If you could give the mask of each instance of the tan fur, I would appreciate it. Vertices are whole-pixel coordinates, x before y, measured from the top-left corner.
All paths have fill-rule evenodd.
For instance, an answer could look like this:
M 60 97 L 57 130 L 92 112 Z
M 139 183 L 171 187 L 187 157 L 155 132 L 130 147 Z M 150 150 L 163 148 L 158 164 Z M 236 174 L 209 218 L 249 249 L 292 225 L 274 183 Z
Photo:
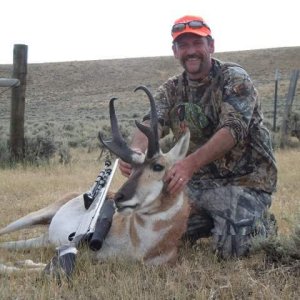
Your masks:
M 129 227 L 130 229 L 130 233 L 129 235 L 132 243 L 134 247 L 140 247 L 141 241 L 137 233 L 136 223 L 136 219 L 135 216 L 132 216 L 130 219 L 130 223 Z
M 113 219 L 113 223 L 115 225 L 111 227 L 110 232 L 110 233 L 118 238 L 123 235 L 124 235 L 126 223 L 127 221 L 125 216 L 119 215 L 118 219 L 117 217 L 116 219 L 116 215 Z
M 153 229 L 154 231 L 158 232 L 167 227 L 171 227 L 171 230 L 169 230 L 162 240 L 150 250 L 148 252 L 143 259 L 147 262 L 150 258 L 151 259 L 164 253 L 173 252 L 173 254 L 168 261 L 168 263 L 173 263 L 176 261 L 177 255 L 178 246 L 181 238 L 185 231 L 187 226 L 187 221 L 190 211 L 190 207 L 186 199 L 184 207 L 172 218 L 166 221 L 161 221 L 159 220 L 154 224 Z
M 181 211 L 180 211 L 172 218 L 168 220 L 158 220 L 155 224 L 154 222 L 153 229 L 154 231 L 158 231 L 162 229 L 163 228 L 176 224 L 180 224 L 180 228 L 183 227 L 182 231 L 183 230 L 184 232 L 186 228 L 186 221 L 189 215 L 190 211 L 190 206 L 187 199 L 185 199 L 184 206 Z
M 104 242 L 103 248 L 98 252 L 98 258 L 103 260 L 111 256 L 122 256 L 136 260 L 140 260 L 150 265 L 172 264 L 176 262 L 180 240 L 186 229 L 187 221 L 190 211 L 190 207 L 186 198 L 181 194 L 172 197 L 168 195 L 164 194 L 158 197 L 153 203 L 153 207 L 149 207 L 150 213 L 142 213 L 138 210 L 126 215 L 121 214 L 117 212 L 114 216 L 111 229 Z
M 152 160 L 140 165 L 128 180 L 119 190 L 116 194 L 109 192 L 107 197 L 110 201 L 114 198 L 117 210 L 113 217 L 112 225 L 109 232 L 104 241 L 101 249 L 96 252 L 96 257 L 101 260 L 114 256 L 123 257 L 135 260 L 139 260 L 152 265 L 170 264 L 176 261 L 180 239 L 185 232 L 190 211 L 190 206 L 183 192 L 172 196 L 166 193 L 163 179 L 167 171 L 176 160 L 184 157 L 188 147 L 189 133 L 188 131 L 167 154 L 158 153 Z M 30 214 L 10 224 L 0 231 L 0 235 L 30 226 L 50 222 L 47 240 L 43 236 L 33 239 L 28 247 L 36 241 L 41 245 L 45 245 L 45 241 L 57 246 L 62 244 L 69 243 L 68 237 L 72 232 L 76 231 L 85 212 L 83 196 L 75 192 L 67 195 L 45 208 Z M 23 241 L 0 243 L 7 248 L 11 246 L 16 247 L 14 243 L 27 244 Z M 153 169 L 154 164 L 161 168 Z
M 141 216 L 137 215 L 135 215 L 135 219 L 137 224 L 141 226 L 145 226 L 145 222 L 143 218 Z

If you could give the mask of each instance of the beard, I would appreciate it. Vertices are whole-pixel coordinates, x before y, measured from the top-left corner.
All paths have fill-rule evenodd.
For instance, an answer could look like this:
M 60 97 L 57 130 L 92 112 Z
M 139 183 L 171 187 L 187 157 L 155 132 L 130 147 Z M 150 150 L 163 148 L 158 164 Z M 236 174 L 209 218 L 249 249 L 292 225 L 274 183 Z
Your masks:
M 181 64 L 187 73 L 193 76 L 202 77 L 206 76 L 210 69 L 210 58 L 205 57 L 198 55 L 190 55 L 185 57 L 181 59 Z

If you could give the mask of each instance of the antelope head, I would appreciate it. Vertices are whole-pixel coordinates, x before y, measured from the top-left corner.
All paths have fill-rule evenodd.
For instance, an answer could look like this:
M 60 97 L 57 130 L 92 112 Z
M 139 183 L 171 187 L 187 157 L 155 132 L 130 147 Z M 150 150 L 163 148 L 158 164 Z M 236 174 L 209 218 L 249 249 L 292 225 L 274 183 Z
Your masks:
M 188 130 L 184 133 L 173 148 L 167 153 L 162 153 L 159 146 L 158 119 L 154 99 L 149 90 L 143 86 L 138 86 L 135 90 L 143 90 L 146 94 L 150 102 L 150 126 L 145 126 L 139 122 L 135 121 L 137 127 L 148 138 L 148 148 L 145 154 L 141 154 L 134 151 L 129 147 L 120 133 L 114 107 L 114 102 L 116 98 L 111 98 L 109 106 L 112 134 L 112 140 L 104 141 L 100 131 L 99 136 L 100 141 L 111 151 L 124 161 L 131 164 L 133 168 L 132 172 L 129 178 L 117 192 L 115 198 L 115 203 L 119 212 L 129 213 L 134 210 L 143 213 L 150 214 L 167 209 L 171 198 L 165 194 L 165 184 L 163 180 L 165 174 L 172 165 L 178 160 L 184 158 L 188 150 L 190 134 Z

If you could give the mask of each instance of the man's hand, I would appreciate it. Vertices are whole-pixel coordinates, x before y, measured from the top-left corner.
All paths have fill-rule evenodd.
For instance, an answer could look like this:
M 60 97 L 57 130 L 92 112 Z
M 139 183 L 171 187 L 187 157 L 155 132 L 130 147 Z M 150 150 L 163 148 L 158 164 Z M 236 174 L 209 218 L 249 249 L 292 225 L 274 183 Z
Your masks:
M 131 175 L 132 169 L 132 165 L 128 163 L 127 163 L 120 159 L 119 162 L 119 168 L 123 176 L 128 177 Z M 145 155 L 144 154 L 141 149 L 135 148 L 132 149 L 132 150 L 137 153 L 141 155 L 141 154 Z
M 119 160 L 119 168 L 123 176 L 128 177 L 129 177 L 132 171 L 132 166 L 129 164 L 121 160 Z
M 195 172 L 213 161 L 222 157 L 231 149 L 235 146 L 236 142 L 229 129 L 224 127 L 217 131 L 208 142 L 186 157 L 182 160 L 176 162 L 168 172 L 165 177 L 165 181 L 168 185 L 167 190 L 170 194 L 174 194 L 182 191 Z
M 176 194 L 180 192 L 184 189 L 186 185 L 193 175 L 194 171 L 194 167 L 195 167 L 192 162 L 190 165 L 190 161 L 187 157 L 175 163 L 165 176 L 164 181 L 168 184 L 167 191 L 172 195 Z

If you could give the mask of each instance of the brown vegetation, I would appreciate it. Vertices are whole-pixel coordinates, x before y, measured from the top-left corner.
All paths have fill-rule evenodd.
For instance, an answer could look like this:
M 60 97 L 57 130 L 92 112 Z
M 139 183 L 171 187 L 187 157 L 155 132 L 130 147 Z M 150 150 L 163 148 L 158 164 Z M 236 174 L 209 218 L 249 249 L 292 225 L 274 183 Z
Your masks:
M 269 258 L 264 251 L 258 251 L 248 258 L 229 261 L 218 261 L 210 251 L 209 239 L 205 239 L 193 248 L 182 246 L 178 263 L 172 267 L 148 267 L 139 263 L 113 260 L 106 263 L 94 264 L 90 259 L 88 251 L 82 250 L 78 255 L 78 263 L 74 278 L 74 285 L 69 288 L 65 281 L 61 286 L 57 286 L 53 281 L 42 280 L 40 275 L 27 273 L 15 275 L 1 276 L 0 291 L 0 299 L 138 299 L 231 299 L 235 298 L 244 299 L 298 299 L 300 294 L 299 279 L 299 261 L 294 260 L 287 263 Z M 89 187 L 102 164 L 97 161 L 97 153 L 88 153 L 77 150 L 72 153 L 73 157 L 72 163 L 66 166 L 55 163 L 45 166 L 10 169 L 2 170 L 0 174 L 1 206 L 1 226 L 25 214 L 42 207 L 66 193 L 72 191 L 84 191 Z M 294 227 L 298 216 L 300 187 L 298 183 L 300 179 L 300 159 L 299 150 L 277 151 L 276 156 L 278 161 L 279 175 L 278 191 L 275 195 L 272 207 L 278 221 L 280 237 L 288 239 L 289 235 L 293 233 Z M 38 250 L 11 252 L 13 251 L 0 250 L 1 262 L 13 262 L 23 259 L 32 259 L 36 261 L 48 262 L 54 253 L 54 249 L 36 249 Z M 33 233 L 29 230 L 2 237 L 1 241 L 21 237 L 29 237 L 43 230 L 42 228 Z M 112 183 L 114 190 L 125 180 L 118 172 Z
M 288 252 L 294 246 L 290 237 L 299 223 L 300 167 L 299 148 L 282 151 L 276 150 L 279 174 L 278 190 L 274 197 L 272 211 L 276 216 L 279 228 L 279 239 L 273 245 L 279 245 L 273 252 L 279 255 L 271 257 L 267 251 L 258 251 L 248 258 L 229 261 L 217 261 L 209 247 L 209 239 L 201 241 L 192 249 L 182 245 L 179 262 L 173 267 L 148 267 L 142 264 L 113 260 L 107 263 L 95 264 L 90 260 L 89 251 L 82 250 L 78 256 L 78 266 L 74 278 L 73 286 L 69 286 L 64 281 L 60 287 L 54 282 L 41 279 L 40 275 L 25 273 L 17 275 L 0 276 L 0 299 L 236 299 L 298 299 L 300 295 L 299 280 L 299 259 L 284 260 L 280 259 L 278 249 Z M 36 136 L 42 132 L 52 135 L 63 143 L 71 143 L 75 146 L 87 146 L 96 142 L 97 131 L 108 124 L 108 100 L 113 96 L 120 98 L 117 109 L 124 130 L 129 131 L 134 119 L 139 119 L 148 107 L 148 102 L 132 92 L 137 85 L 144 84 L 153 90 L 168 77 L 180 71 L 178 64 L 170 57 L 43 64 L 31 64 L 28 69 L 28 82 L 26 102 L 26 133 Z M 71 191 L 83 192 L 88 189 L 102 165 L 98 160 L 99 152 L 80 148 L 71 150 L 72 158 L 68 165 L 58 164 L 58 156 L 51 159 L 49 163 L 38 166 L 16 166 L 12 169 L 1 169 L 0 176 L 1 204 L 0 226 L 40 208 Z M 223 60 L 238 62 L 246 68 L 257 85 L 266 112 L 267 120 L 271 120 L 272 114 L 273 84 L 275 69 L 278 68 L 282 74 L 279 97 L 283 101 L 287 92 L 291 70 L 300 68 L 300 47 L 272 49 L 215 54 Z M 29 258 L 47 263 L 54 253 L 54 249 L 38 249 L 30 251 L 20 251 L 16 253 L 2 250 L 0 262 L 14 261 Z M 10 92 L 0 94 L 0 139 L 8 135 Z M 25 230 L 0 239 L 5 240 L 13 238 L 33 236 L 30 231 Z M 0 77 L 9 77 L 11 73 L 11 66 L 0 64 Z M 113 182 L 113 189 L 118 188 L 124 179 L 118 172 Z M 299 103 L 299 86 L 296 95 L 295 104 Z
M 55 134 L 56 141 L 66 143 L 72 147 L 81 146 L 95 146 L 96 137 L 98 129 L 108 125 L 108 102 L 111 97 L 119 97 L 117 105 L 120 121 L 125 131 L 134 126 L 133 119 L 140 119 L 148 108 L 147 100 L 139 93 L 135 94 L 133 90 L 139 85 L 146 85 L 153 91 L 170 76 L 181 72 L 181 68 L 176 60 L 171 57 L 160 57 L 91 61 L 78 61 L 59 63 L 29 64 L 27 78 L 25 127 L 26 135 L 30 137 L 35 137 L 40 134 L 50 137 Z M 256 85 L 260 94 L 265 113 L 266 122 L 271 126 L 273 114 L 274 82 L 275 69 L 279 69 L 281 76 L 279 83 L 279 114 L 283 112 L 284 102 L 287 93 L 291 71 L 300 68 L 300 47 L 292 47 L 290 48 L 282 48 L 223 53 L 216 53 L 215 57 L 225 61 L 232 61 L 240 64 L 248 71 Z M 0 138 L 7 137 L 9 129 L 10 107 L 10 91 L 4 93 L 1 89 L 0 100 Z M 0 65 L 0 77 L 11 77 L 12 71 L 12 65 Z M 295 110 L 300 110 L 299 101 L 295 101 Z M 300 90 L 299 85 L 295 96 L 299 98 Z

